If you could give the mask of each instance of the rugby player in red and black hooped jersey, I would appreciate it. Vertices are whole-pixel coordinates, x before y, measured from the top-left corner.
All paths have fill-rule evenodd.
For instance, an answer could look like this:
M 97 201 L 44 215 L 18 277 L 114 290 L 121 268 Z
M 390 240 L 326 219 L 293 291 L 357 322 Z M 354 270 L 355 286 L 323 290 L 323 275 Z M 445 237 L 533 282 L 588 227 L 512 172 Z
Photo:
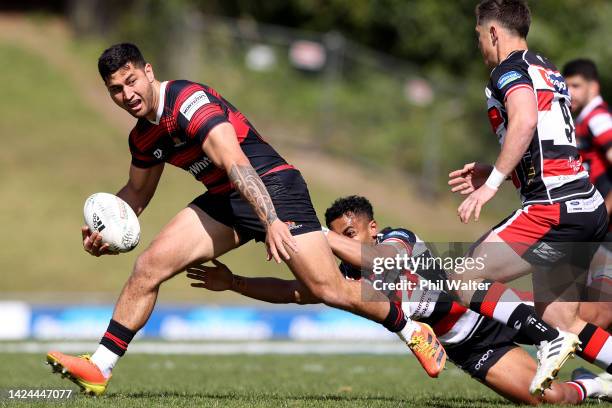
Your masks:
M 562 297 L 569 293 L 581 293 L 577 287 L 586 285 L 588 266 L 607 229 L 607 216 L 601 195 L 589 181 L 577 150 L 574 126 L 570 112 L 570 97 L 564 79 L 551 62 L 537 53 L 529 51 L 526 40 L 531 20 L 529 8 L 523 0 L 482 0 L 476 8 L 478 43 L 485 62 L 492 70 L 485 92 L 490 122 L 502 148 L 494 166 L 472 162 L 449 174 L 452 190 L 468 196 L 457 209 L 461 222 L 468 223 L 473 213 L 477 221 L 482 207 L 496 195 L 499 186 L 510 177 L 520 192 L 523 206 L 480 239 L 473 247 L 472 256 L 486 259 L 485 267 L 451 275 L 450 279 L 467 284 L 455 293 L 463 304 L 484 315 L 518 328 L 540 348 L 538 369 L 530 387 L 532 393 L 543 393 L 567 358 L 576 352 L 589 360 L 592 346 L 601 352 L 599 345 L 612 350 L 612 339 L 601 329 L 578 318 L 579 296 Z M 494 316 L 484 300 L 493 293 L 503 290 L 503 284 L 497 282 L 484 291 L 468 284 L 489 279 L 505 282 L 533 272 L 538 268 L 535 278 L 542 281 L 533 288 L 539 316 L 522 303 L 509 313 Z M 602 368 L 612 371 L 612 353 L 606 353 Z M 576 242 L 595 243 L 588 245 L 575 245 Z M 576 270 L 585 272 L 580 274 L 571 274 Z M 584 351 L 577 351 L 580 342 Z
M 129 204 L 139 216 L 153 197 L 165 163 L 182 167 L 209 189 L 177 214 L 138 258 L 117 302 L 107 330 L 91 359 L 71 356 L 56 352 L 49 353 L 46 358 L 58 372 L 62 370 L 88 393 L 99 395 L 105 391 L 113 368 L 138 330 L 142 328 L 152 313 L 160 285 L 195 262 L 213 260 L 250 240 L 265 241 L 269 259 L 284 260 L 297 278 L 325 304 L 352 312 L 381 324 L 405 341 L 411 337 L 413 330 L 401 308 L 365 283 L 347 281 L 338 276 L 335 261 L 312 205 L 307 186 L 299 171 L 291 166 L 264 140 L 242 114 L 211 87 L 188 81 L 159 82 L 136 46 L 126 43 L 115 45 L 103 52 L 98 62 L 98 68 L 113 101 L 139 120 L 129 137 L 132 160 L 127 184 L 116 194 Z M 84 250 L 96 256 L 108 254 L 108 245 L 102 243 L 101 235 L 82 227 Z M 436 376 L 444 366 L 425 356 Z M 362 297 L 362 293 L 369 294 L 367 303 Z
M 594 62 L 588 59 L 576 59 L 565 64 L 563 68 L 563 74 L 571 96 L 571 108 L 576 117 L 576 142 L 585 167 L 588 170 L 591 182 L 603 196 L 608 214 L 612 215 L 612 117 L 607 104 L 601 97 L 598 71 Z M 589 302 L 583 302 L 580 307 L 581 315 L 590 316 L 586 320 L 594 322 L 600 320 L 602 328 L 612 315 L 612 303 L 601 297 L 601 293 L 612 294 L 612 268 L 607 267 L 612 257 L 611 244 L 604 244 L 597 251 L 588 274 L 589 286 L 598 291 L 588 290 Z M 609 221 L 608 232 L 605 241 L 609 243 L 612 239 L 612 225 Z
M 612 215 L 612 115 L 609 110 L 609 106 L 601 97 L 598 71 L 593 61 L 586 59 L 577 59 L 567 63 L 563 69 L 563 75 L 570 91 L 572 112 L 577 115 L 575 123 L 577 146 L 583 160 L 585 168 L 588 170 L 592 184 L 598 189 L 604 198 L 608 213 Z
M 542 398 L 531 396 L 527 390 L 536 369 L 535 360 L 518 344 L 530 344 L 518 331 L 494 320 L 485 317 L 453 301 L 451 295 L 440 288 L 444 286 L 446 275 L 436 262 L 423 262 L 424 267 L 414 273 L 410 270 L 403 270 L 399 279 L 379 279 L 386 282 L 399 282 L 403 280 L 414 284 L 397 290 L 398 303 L 413 320 L 429 325 L 446 349 L 450 360 L 471 376 L 512 401 L 531 404 L 541 402 L 563 404 L 574 404 L 582 402 L 587 397 L 608 396 L 612 390 L 604 380 L 585 372 L 568 382 L 555 382 Z M 342 261 L 338 268 L 346 279 L 356 280 L 371 277 L 371 266 L 367 258 L 371 255 L 383 257 L 393 257 L 393 253 L 414 259 L 433 260 L 427 246 L 412 231 L 401 228 L 385 228 L 379 232 L 370 202 L 363 196 L 350 196 L 337 199 L 326 211 L 326 223 L 330 230 L 327 236 L 332 250 Z M 299 282 L 272 278 L 250 278 L 234 274 L 221 262 L 213 266 L 200 266 L 189 268 L 187 276 L 196 281 L 192 286 L 217 291 L 230 290 L 248 297 L 272 303 L 319 303 Z M 499 295 L 502 301 L 490 302 L 496 313 L 504 313 L 512 303 L 525 303 L 532 308 L 531 293 L 512 290 Z M 386 269 L 386 273 L 395 273 L 392 269 Z

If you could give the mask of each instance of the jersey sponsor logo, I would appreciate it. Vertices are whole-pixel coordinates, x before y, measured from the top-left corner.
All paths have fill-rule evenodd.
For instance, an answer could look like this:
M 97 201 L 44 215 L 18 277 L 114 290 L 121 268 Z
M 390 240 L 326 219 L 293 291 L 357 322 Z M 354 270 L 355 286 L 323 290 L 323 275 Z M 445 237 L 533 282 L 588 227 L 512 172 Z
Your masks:
M 515 71 L 509 71 L 501 76 L 497 82 L 497 86 L 500 90 L 501 89 L 510 83 L 522 77 L 522 76 L 519 72 Z
M 196 178 L 198 178 L 198 175 L 205 171 L 212 163 L 212 160 L 207 157 L 197 161 L 190 165 L 187 171 L 191 174 Z
M 158 148 L 153 153 L 154 157 L 158 158 L 156 159 L 161 159 L 163 156 L 163 152 L 162 150 Z
M 201 107 L 211 102 L 210 101 L 204 91 L 197 91 L 184 101 L 179 110 L 184 117 L 188 120 L 190 120 L 195 112 Z
M 598 192 L 591 197 L 586 199 L 582 199 L 574 200 L 566 202 L 567 213 L 592 212 L 596 210 L 604 202 L 603 198 L 599 192 Z
M 557 92 L 566 96 L 569 96 L 567 86 L 563 77 L 559 72 L 555 71 L 547 70 L 538 68 L 538 71 L 546 84 L 548 86 L 552 88 Z
M 481 369 L 483 365 L 490 357 L 493 353 L 494 351 L 491 349 L 490 349 L 484 354 L 483 354 L 475 366 L 475 370 L 477 371 Z

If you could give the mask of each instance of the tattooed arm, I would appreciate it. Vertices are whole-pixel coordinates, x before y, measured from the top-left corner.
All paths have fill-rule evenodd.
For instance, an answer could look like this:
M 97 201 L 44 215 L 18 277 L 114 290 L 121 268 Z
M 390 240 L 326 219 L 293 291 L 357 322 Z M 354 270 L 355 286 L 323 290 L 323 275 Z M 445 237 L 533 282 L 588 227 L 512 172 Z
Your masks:
M 262 181 L 250 163 L 245 165 L 233 164 L 228 174 L 230 180 L 245 200 L 247 200 L 258 216 L 264 225 L 268 226 L 278 219 L 273 203 Z
M 212 160 L 214 164 L 226 171 L 230 180 L 241 195 L 251 206 L 267 230 L 266 239 L 266 244 L 268 251 L 268 260 L 274 258 L 277 263 L 281 262 L 280 254 L 286 260 L 291 259 L 285 245 L 297 253 L 297 245 L 287 226 L 278 218 L 271 198 L 262 181 L 239 146 L 233 126 L 228 123 L 221 123 L 212 129 L 203 143 L 202 148 L 208 157 Z

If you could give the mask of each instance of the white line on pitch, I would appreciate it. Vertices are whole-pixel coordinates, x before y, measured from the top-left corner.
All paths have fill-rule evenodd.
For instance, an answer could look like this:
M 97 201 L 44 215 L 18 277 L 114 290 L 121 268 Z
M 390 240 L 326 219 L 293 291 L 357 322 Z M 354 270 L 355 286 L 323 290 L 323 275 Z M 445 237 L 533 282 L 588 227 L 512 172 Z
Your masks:
M 195 354 L 210 355 L 233 354 L 411 354 L 407 347 L 400 343 L 384 343 L 380 344 L 360 343 L 349 343 L 327 342 L 323 343 L 295 342 L 282 341 L 278 342 L 248 342 L 216 343 L 212 342 L 200 343 L 168 342 L 148 342 L 142 341 L 130 345 L 129 354 Z M 91 352 L 96 348 L 95 342 L 45 342 L 27 341 L 23 342 L 0 343 L 0 353 L 44 353 L 51 350 L 58 350 L 68 353 Z

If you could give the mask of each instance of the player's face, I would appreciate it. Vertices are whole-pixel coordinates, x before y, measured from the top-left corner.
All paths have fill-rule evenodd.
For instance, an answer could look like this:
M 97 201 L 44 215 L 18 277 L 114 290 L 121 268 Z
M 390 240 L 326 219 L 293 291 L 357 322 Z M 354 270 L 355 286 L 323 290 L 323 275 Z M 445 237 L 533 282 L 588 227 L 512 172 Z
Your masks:
M 146 64 L 144 68 L 137 68 L 132 63 L 128 63 L 110 76 L 105 82 L 108 90 L 114 102 L 133 116 L 137 118 L 143 118 L 150 114 L 154 108 L 154 90 L 153 86 L 154 78 L 152 68 L 150 64 Z
M 580 75 L 576 75 L 565 78 L 571 97 L 571 108 L 572 112 L 577 113 L 581 111 L 585 107 L 589 100 L 589 82 L 585 78 Z
M 368 217 L 360 214 L 355 214 L 351 212 L 347 212 L 330 223 L 330 229 L 337 233 L 366 244 L 371 244 L 375 242 L 378 231 L 376 221 L 374 220 L 368 220 Z
M 475 29 L 478 39 L 478 46 L 481 52 L 484 61 L 487 66 L 491 67 L 495 67 L 499 62 L 497 59 L 497 54 L 495 46 L 493 44 L 492 33 L 491 28 L 491 24 L 484 24 L 482 25 L 478 24 Z

